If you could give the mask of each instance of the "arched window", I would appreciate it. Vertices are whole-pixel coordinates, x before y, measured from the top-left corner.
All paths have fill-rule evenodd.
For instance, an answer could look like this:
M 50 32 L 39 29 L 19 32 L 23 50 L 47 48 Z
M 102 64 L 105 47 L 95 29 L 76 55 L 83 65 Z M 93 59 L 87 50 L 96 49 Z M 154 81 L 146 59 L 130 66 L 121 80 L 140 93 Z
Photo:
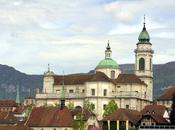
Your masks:
M 140 58 L 139 61 L 139 70 L 145 70 L 145 59 L 144 58 Z
M 150 59 L 150 70 L 152 70 L 152 59 Z

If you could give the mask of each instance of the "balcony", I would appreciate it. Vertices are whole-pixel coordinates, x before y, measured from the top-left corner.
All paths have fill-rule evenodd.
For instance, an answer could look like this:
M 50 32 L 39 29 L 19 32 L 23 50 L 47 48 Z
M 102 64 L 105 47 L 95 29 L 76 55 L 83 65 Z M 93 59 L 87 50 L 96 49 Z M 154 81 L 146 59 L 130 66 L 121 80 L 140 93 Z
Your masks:
M 37 94 L 36 95 L 36 99 L 57 99 L 61 98 L 61 94 L 59 93 L 39 93 Z M 84 98 L 85 96 L 85 94 L 81 93 L 65 93 L 65 98 Z

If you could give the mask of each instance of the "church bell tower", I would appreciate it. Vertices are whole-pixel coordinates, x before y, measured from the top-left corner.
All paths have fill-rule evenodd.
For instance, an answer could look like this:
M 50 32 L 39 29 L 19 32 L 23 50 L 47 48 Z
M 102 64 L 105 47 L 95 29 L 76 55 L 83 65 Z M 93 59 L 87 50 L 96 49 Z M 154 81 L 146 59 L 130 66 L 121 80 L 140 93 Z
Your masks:
M 139 36 L 137 46 L 135 50 L 135 74 L 143 81 L 147 84 L 147 91 L 145 93 L 146 97 L 145 98 L 150 101 L 153 101 L 153 65 L 152 60 L 154 51 L 152 49 L 152 44 L 150 42 L 150 38 L 148 33 L 146 29 L 145 20 L 145 15 L 144 17 L 144 23 L 143 28 Z

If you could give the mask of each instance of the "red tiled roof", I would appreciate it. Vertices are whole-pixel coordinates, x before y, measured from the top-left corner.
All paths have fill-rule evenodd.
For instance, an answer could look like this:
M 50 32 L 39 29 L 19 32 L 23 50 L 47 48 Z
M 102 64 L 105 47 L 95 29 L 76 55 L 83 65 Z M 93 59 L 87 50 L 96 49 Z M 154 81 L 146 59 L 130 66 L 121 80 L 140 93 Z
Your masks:
M 109 116 L 104 117 L 103 120 L 104 121 L 110 120 L 111 121 L 118 121 L 116 120 L 124 121 L 128 120 L 134 124 L 137 124 L 138 122 L 141 118 L 142 117 L 140 112 L 135 110 L 125 109 L 120 109 L 122 108 L 119 109 L 114 112 Z
M 55 127 L 72 127 L 73 123 L 73 119 L 71 114 L 70 111 L 66 108 L 65 108 L 62 110 L 61 110 L 57 108 L 53 108 L 39 107 L 35 107 L 37 108 L 33 108 L 32 112 L 27 122 L 27 125 L 31 127 L 33 126 L 37 126 L 46 127 L 46 126 L 50 127 L 54 126 Z
M 12 112 L 0 112 L 0 124 L 13 124 L 17 123 L 17 121 L 16 116 L 15 118 Z
M 17 105 L 15 101 L 13 100 L 0 100 L 0 107 L 16 107 Z
M 162 93 L 164 94 L 160 96 L 157 100 L 171 100 L 173 97 L 174 92 L 175 94 L 175 87 L 173 87 L 169 89 L 164 93 Z
M 81 74 L 69 75 L 65 75 L 64 78 L 64 84 L 67 85 L 83 84 L 86 82 L 99 81 L 111 82 L 111 81 L 104 73 L 100 72 L 96 72 L 95 74 Z M 57 85 L 61 85 L 63 80 L 63 76 L 55 76 L 54 79 L 54 84 Z
M 116 78 L 118 79 L 115 79 L 115 82 L 118 83 L 127 83 L 125 84 L 130 83 L 128 84 L 133 83 L 139 84 L 146 85 L 142 80 L 141 82 L 141 79 L 137 76 L 134 74 L 118 74 L 120 75 Z
M 152 104 L 154 105 L 149 105 L 145 106 L 145 108 L 140 112 L 144 115 L 146 114 L 150 114 L 154 113 L 158 115 L 161 115 L 163 118 L 163 115 L 165 111 L 166 110 L 168 109 L 164 106 L 162 105 Z
M 20 105 L 19 104 L 13 112 L 15 114 L 20 114 L 24 112 L 26 108 L 24 107 L 26 106 Z
M 16 126 L 0 126 L 0 130 L 32 130 L 32 129 L 26 126 L 22 125 L 18 125 Z
M 145 116 L 144 114 L 141 120 L 145 118 L 150 117 L 158 124 L 165 124 L 163 125 L 168 124 L 168 121 L 164 118 L 163 117 L 163 116 L 156 114 L 146 114 Z

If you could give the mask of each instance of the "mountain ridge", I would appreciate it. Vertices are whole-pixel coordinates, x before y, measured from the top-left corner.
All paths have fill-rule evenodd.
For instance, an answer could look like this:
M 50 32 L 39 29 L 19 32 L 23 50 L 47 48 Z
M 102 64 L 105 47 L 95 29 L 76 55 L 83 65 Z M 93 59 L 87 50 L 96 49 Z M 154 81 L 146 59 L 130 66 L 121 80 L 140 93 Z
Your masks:
M 6 65 L 1 65 L 0 63 L 0 99 L 15 99 L 16 95 L 16 89 L 18 85 L 20 88 L 20 95 L 21 101 L 26 97 L 33 96 L 34 98 L 36 88 L 42 89 L 43 79 L 43 75 L 31 74 L 27 74 L 23 72 L 21 72 L 17 70 L 13 67 Z M 153 65 L 154 85 L 153 83 L 154 89 L 154 96 L 156 97 L 160 95 L 167 87 L 175 85 L 175 78 L 174 80 L 175 74 L 175 61 L 174 61 L 163 64 L 155 64 Z M 123 73 L 134 73 L 134 64 L 121 64 L 120 67 Z

